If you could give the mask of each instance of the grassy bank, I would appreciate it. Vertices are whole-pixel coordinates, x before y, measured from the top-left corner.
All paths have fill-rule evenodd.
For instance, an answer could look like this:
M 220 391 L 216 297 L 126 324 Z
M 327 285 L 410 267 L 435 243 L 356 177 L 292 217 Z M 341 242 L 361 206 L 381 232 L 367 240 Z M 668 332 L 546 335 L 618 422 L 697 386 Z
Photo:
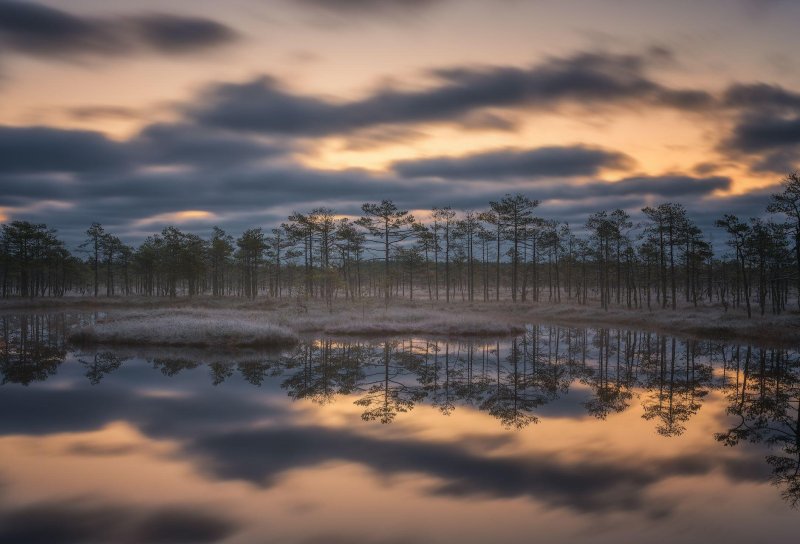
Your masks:
M 93 324 L 80 327 L 70 333 L 69 339 L 74 342 L 84 344 L 133 345 L 189 346 L 222 346 L 255 347 L 283 346 L 292 345 L 298 341 L 297 335 L 290 329 L 267 321 L 210 315 L 171 313 L 162 311 L 153 315 L 120 315 L 100 320 Z
M 743 310 L 725 310 L 719 306 L 682 307 L 675 310 L 651 311 L 619 308 L 605 311 L 593 306 L 499 302 L 455 302 L 449 305 L 441 302 L 396 300 L 389 305 L 377 300 L 357 302 L 335 301 L 331 309 L 317 302 L 300 299 L 275 300 L 264 298 L 253 301 L 239 299 L 200 297 L 191 299 L 121 298 L 103 299 L 67 297 L 58 299 L 39 299 L 33 302 L 18 300 L 0 301 L 0 312 L 85 311 L 103 312 L 97 325 L 76 330 L 73 334 L 74 339 L 81 342 L 180 345 L 223 345 L 264 346 L 288 343 L 301 334 L 321 334 L 341 336 L 415 335 L 426 336 L 505 336 L 520 333 L 528 323 L 550 323 L 568 326 L 613 326 L 656 331 L 683 336 L 755 343 L 800 346 L 800 313 L 795 311 L 778 316 L 753 316 L 749 320 Z
M 299 334 L 322 334 L 336 336 L 395 336 L 399 335 L 444 336 L 506 336 L 523 332 L 525 325 L 507 320 L 488 320 L 475 313 L 463 314 L 442 309 L 418 308 L 371 308 L 350 306 L 331 312 L 322 307 L 280 307 L 255 309 L 251 306 L 232 308 L 182 306 L 178 307 L 138 308 L 106 307 L 96 323 L 76 328 L 70 335 L 70 340 L 79 343 L 131 345 L 200 346 L 227 345 L 248 347 L 286 345 L 297 341 Z

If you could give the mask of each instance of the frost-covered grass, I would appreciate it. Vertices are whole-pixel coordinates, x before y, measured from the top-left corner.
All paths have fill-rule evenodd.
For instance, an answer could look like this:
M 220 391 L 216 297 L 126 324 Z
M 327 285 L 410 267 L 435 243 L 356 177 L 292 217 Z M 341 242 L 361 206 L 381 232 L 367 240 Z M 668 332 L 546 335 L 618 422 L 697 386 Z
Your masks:
M 720 305 L 712 305 L 695 307 L 686 305 L 675 310 L 613 308 L 606 311 L 599 308 L 566 304 L 562 305 L 541 305 L 530 308 L 524 312 L 528 319 L 568 325 L 613 326 L 652 330 L 689 337 L 798 346 L 800 345 L 800 314 L 794 309 L 780 315 L 767 314 L 761 317 L 756 308 L 749 319 L 743 309 L 729 309 L 725 311 Z
M 98 325 L 77 330 L 72 338 L 86 342 L 207 346 L 214 345 L 267 346 L 296 335 L 318 334 L 349 336 L 505 336 L 519 333 L 527 323 L 551 323 L 569 326 L 602 326 L 644 329 L 691 337 L 762 343 L 800 345 L 800 315 L 795 308 L 780 316 L 760 316 L 756 307 L 752 319 L 748 319 L 743 309 L 725 311 L 720 305 L 691 306 L 685 303 L 676 310 L 612 308 L 607 312 L 593 304 L 582 306 L 566 302 L 559 304 L 502 301 L 480 302 L 455 301 L 449 304 L 422 299 L 413 301 L 395 299 L 386 304 L 383 300 L 365 299 L 358 302 L 335 300 L 330 308 L 320 301 L 290 298 L 276 300 L 264 297 L 251 301 L 241 299 L 201 297 L 176 299 L 134 297 L 101 299 L 83 298 L 40 300 L 29 311 L 56 310 L 96 311 L 105 316 Z M 0 311 L 12 309 L 0 303 Z
M 320 334 L 344 336 L 386 336 L 415 335 L 432 337 L 439 336 L 506 336 L 524 332 L 524 324 L 507 319 L 487 318 L 475 312 L 460 312 L 445 308 L 362 306 L 351 305 L 333 310 L 322 306 L 302 306 L 282 306 L 269 309 L 235 308 L 141 308 L 125 309 L 107 308 L 97 322 L 76 328 L 70 335 L 70 340 L 77 343 L 132 345 L 191 346 L 258 346 L 287 345 L 297 340 L 299 334 Z
M 114 317 L 78 328 L 70 334 L 70 341 L 81 343 L 132 345 L 197 346 L 273 346 L 290 345 L 298 341 L 298 336 L 288 328 L 264 321 L 226 316 L 179 314 L 161 314 L 152 315 L 134 315 Z
M 401 311 L 396 310 L 379 312 L 361 317 L 354 312 L 346 312 L 337 316 L 320 316 L 295 319 L 291 326 L 301 332 L 320 332 L 331 335 L 354 336 L 401 335 L 441 336 L 506 336 L 520 333 L 525 330 L 524 325 L 507 320 L 486 319 L 478 314 L 465 314 L 458 312 L 439 312 L 427 310 L 411 310 Z

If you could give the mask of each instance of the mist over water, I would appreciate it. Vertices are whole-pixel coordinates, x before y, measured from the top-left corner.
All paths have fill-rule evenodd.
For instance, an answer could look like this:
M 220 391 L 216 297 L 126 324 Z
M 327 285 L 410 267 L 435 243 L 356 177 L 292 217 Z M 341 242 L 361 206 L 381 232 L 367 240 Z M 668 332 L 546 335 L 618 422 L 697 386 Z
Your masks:
M 307 337 L 293 348 L 280 351 L 159 348 L 84 349 L 65 343 L 70 325 L 92 319 L 91 314 L 0 315 L 0 542 L 490 542 L 529 542 L 546 533 L 548 542 L 719 542 L 750 542 L 767 534 L 771 542 L 790 542 L 800 526 L 800 448 L 800 353 L 796 350 L 695 340 L 616 328 L 571 328 L 533 324 L 516 337 L 433 340 L 420 337 L 358 338 Z

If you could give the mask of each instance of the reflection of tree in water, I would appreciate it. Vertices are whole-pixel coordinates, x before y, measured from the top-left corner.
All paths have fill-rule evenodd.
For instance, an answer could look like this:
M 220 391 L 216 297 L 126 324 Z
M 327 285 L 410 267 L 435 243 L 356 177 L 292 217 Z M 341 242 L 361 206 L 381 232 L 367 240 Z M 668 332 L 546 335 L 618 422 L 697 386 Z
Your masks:
M 710 384 L 712 374 L 710 365 L 696 363 L 696 353 L 698 342 L 686 340 L 684 352 L 680 356 L 676 339 L 656 336 L 651 350 L 651 335 L 646 334 L 647 354 L 643 366 L 647 376 L 645 386 L 647 390 L 642 403 L 644 412 L 643 417 L 648 420 L 657 419 L 657 432 L 664 436 L 679 436 L 686 430 L 685 424 L 701 408 L 701 401 L 708 393 L 707 388 Z
M 510 429 L 521 429 L 532 423 L 538 423 L 538 418 L 531 413 L 535 408 L 547 402 L 556 395 L 548 376 L 548 372 L 545 367 L 551 366 L 549 360 L 542 362 L 539 356 L 538 326 L 531 335 L 526 335 L 521 339 L 513 339 L 506 359 L 508 365 L 505 370 L 500 363 L 499 348 L 496 354 L 496 366 L 494 380 L 487 389 L 487 394 L 480 408 L 500 420 L 503 426 Z
M 532 379 L 531 384 L 536 394 L 543 403 L 555 400 L 561 395 L 568 393 L 573 378 L 571 365 L 565 362 L 565 355 L 562 351 L 562 346 L 569 345 L 569 340 L 566 336 L 565 330 L 559 327 L 546 327 L 536 326 L 522 338 L 523 360 L 526 366 L 530 366 Z
M 389 423 L 424 400 L 447 416 L 463 404 L 489 414 L 508 429 L 521 429 L 539 420 L 534 411 L 566 394 L 573 380 L 589 386 L 591 397 L 582 404 L 590 414 L 600 419 L 628 409 L 635 393 L 640 391 L 644 419 L 656 421 L 656 431 L 665 437 L 681 435 L 711 389 L 721 387 L 729 403 L 728 412 L 737 422 L 715 438 L 730 446 L 743 440 L 763 443 L 773 449 L 766 459 L 773 472 L 772 480 L 791 504 L 800 505 L 800 361 L 795 351 L 722 345 L 711 342 L 685 341 L 652 333 L 606 329 L 599 330 L 532 326 L 522 336 L 508 340 L 393 340 L 380 342 L 324 339 L 304 343 L 280 357 L 237 354 L 205 365 L 206 354 L 193 358 L 189 352 L 168 353 L 147 360 L 166 377 L 206 365 L 213 385 L 220 385 L 237 373 L 247 382 L 256 386 L 276 377 L 292 399 L 328 404 L 339 396 L 356 395 L 355 404 L 363 408 L 362 419 Z M 3 384 L 29 384 L 53 377 L 66 357 L 64 315 L 0 316 L 0 370 Z M 99 384 L 106 375 L 117 370 L 127 358 L 110 350 L 76 354 L 91 385 Z M 711 365 L 721 364 L 721 372 L 714 378 Z
M 333 401 L 336 396 L 350 394 L 363 376 L 362 365 L 367 348 L 357 343 L 337 343 L 330 339 L 325 339 L 301 345 L 288 360 L 288 367 L 296 370 L 280 385 L 287 390 L 292 399 L 309 399 L 320 404 L 327 404 Z
M 196 359 L 173 357 L 168 358 L 153 358 L 149 360 L 154 369 L 160 370 L 162 374 L 168 377 L 172 377 L 183 371 L 197 368 L 201 363 Z
M 234 367 L 233 363 L 216 361 L 208 364 L 209 369 L 212 379 L 212 383 L 215 387 L 221 384 L 226 380 L 233 376 L 234 371 Z
M 608 329 L 599 329 L 595 335 L 594 342 L 598 349 L 597 365 L 596 369 L 587 369 L 582 378 L 581 382 L 590 386 L 593 392 L 593 397 L 584 403 L 588 412 L 598 419 L 606 419 L 609 414 L 622 412 L 628 407 L 633 396 L 632 388 L 635 384 L 637 345 L 639 338 L 639 332 L 626 331 L 624 345 L 622 341 L 623 332 L 618 329 L 612 339 L 612 331 Z
M 425 350 L 422 364 L 419 368 L 417 379 L 421 386 L 424 397 L 428 398 L 431 405 L 437 407 L 443 415 L 450 415 L 455 409 L 455 401 L 461 399 L 458 383 L 461 373 L 458 363 L 459 359 L 457 352 L 451 355 L 451 342 L 433 342 L 424 342 Z
M 772 453 L 765 458 L 773 470 L 772 483 L 779 487 L 785 500 L 794 507 L 800 506 L 800 356 L 782 349 L 753 349 L 749 347 L 745 350 L 738 349 L 732 350 L 730 362 L 725 361 L 733 372 L 734 378 L 725 384 L 729 404 L 728 412 L 737 422 L 725 432 L 716 434 L 717 440 L 732 447 L 743 440 L 755 443 L 762 442 L 782 454 Z
M 93 354 L 83 354 L 78 356 L 78 361 L 86 367 L 86 376 L 92 385 L 98 385 L 104 376 L 118 369 L 128 357 L 119 356 L 114 353 L 109 351 L 97 352 Z
M 398 413 L 405 413 L 412 409 L 416 402 L 424 398 L 424 392 L 401 378 L 417 370 L 421 357 L 412 350 L 399 350 L 393 358 L 393 352 L 399 343 L 386 341 L 382 343 L 382 350 L 371 351 L 365 371 L 365 382 L 359 385 L 366 388 L 366 392 L 354 403 L 365 408 L 361 418 L 367 421 L 377 420 L 385 424 L 391 423 Z M 376 362 L 372 355 L 378 355 L 382 360 L 382 365 Z
M 660 433 L 677 435 L 688 416 L 695 411 L 704 392 L 684 386 L 693 382 L 676 375 L 674 348 L 669 359 L 665 354 L 665 337 L 655 358 L 646 353 L 652 337 L 641 333 L 648 346 L 636 346 L 642 343 L 636 333 L 601 330 L 592 336 L 587 329 L 533 326 L 519 338 L 504 342 L 403 340 L 376 342 L 320 340 L 301 344 L 297 349 L 277 359 L 258 358 L 212 362 L 207 364 L 213 385 L 222 384 L 237 372 L 249 383 L 258 386 L 271 377 L 284 376 L 282 386 L 293 399 L 310 399 L 321 404 L 332 402 L 337 395 L 363 393 L 356 403 L 365 408 L 364 419 L 389 422 L 424 399 L 447 416 L 460 404 L 473 406 L 499 419 L 505 427 L 519 429 L 537 421 L 534 410 L 566 393 L 572 380 L 577 377 L 590 386 L 595 396 L 584 404 L 589 412 L 600 418 L 627 408 L 635 380 L 635 353 L 642 361 L 657 360 L 653 391 L 658 386 L 656 401 L 646 405 L 647 417 L 661 418 Z M 63 322 L 47 316 L 20 317 L 14 322 L 4 318 L 3 382 L 29 383 L 52 375 L 65 356 Z M 109 351 L 77 356 L 92 384 L 98 384 L 106 374 L 117 370 L 126 358 Z M 198 358 L 180 354 L 148 358 L 153 367 L 168 377 L 203 365 Z M 54 326 L 61 327 L 60 334 L 51 334 Z M 695 367 L 684 366 L 690 377 Z
M 268 358 L 257 358 L 237 362 L 236 367 L 243 379 L 253 385 L 260 387 L 267 378 L 280 376 L 284 369 L 282 361 Z
M 461 360 L 461 353 L 463 349 L 463 370 L 456 389 L 456 397 L 461 403 L 471 406 L 479 406 L 488 388 L 488 369 L 492 348 L 486 342 L 481 345 L 477 342 L 468 342 L 463 346 L 459 345 L 458 360 Z
M 21 315 L 19 316 L 0 316 L 0 326 L 2 330 L 2 340 L 0 340 L 0 373 L 2 373 L 2 384 L 13 383 L 28 385 L 36 381 L 43 381 L 56 374 L 58 368 L 66 357 L 65 334 L 65 319 L 63 315 Z
M 567 335 L 561 328 L 533 326 L 520 338 L 512 340 L 502 364 L 500 342 L 493 351 L 495 357 L 493 373 L 488 373 L 485 382 L 483 403 L 478 407 L 498 419 L 504 427 L 511 429 L 521 429 L 539 420 L 532 412 L 537 408 L 558 398 L 560 394 L 567 393 L 573 370 L 571 352 L 572 337 Z M 562 353 L 562 345 L 567 345 L 566 353 Z
M 509 428 L 521 429 L 532 423 L 538 422 L 538 418 L 529 413 L 534 408 L 540 404 L 539 399 L 530 399 L 522 395 L 529 385 L 526 373 L 520 369 L 520 351 L 517 339 L 514 339 L 507 359 L 512 367 L 507 373 L 501 371 L 500 352 L 496 349 L 496 368 L 495 379 L 487 389 L 487 395 L 479 408 L 500 420 L 504 427 Z
M 172 377 L 184 371 L 195 369 L 204 365 L 208 367 L 213 386 L 218 386 L 233 376 L 237 370 L 243 379 L 259 388 L 266 378 L 280 375 L 283 370 L 282 363 L 259 357 L 233 361 L 214 361 L 205 363 L 198 358 L 178 357 L 159 357 L 148 359 L 155 369 L 159 369 L 165 376 Z

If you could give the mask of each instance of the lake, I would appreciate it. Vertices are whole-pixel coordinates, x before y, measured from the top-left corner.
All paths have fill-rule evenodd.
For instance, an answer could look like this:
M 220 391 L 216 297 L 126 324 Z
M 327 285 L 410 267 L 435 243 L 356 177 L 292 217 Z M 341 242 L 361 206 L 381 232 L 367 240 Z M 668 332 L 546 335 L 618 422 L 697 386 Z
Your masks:
M 305 338 L 297 347 L 279 352 L 212 349 L 80 348 L 64 342 L 69 325 L 93 316 L 80 314 L 0 315 L 0 459 L 0 542 L 190 542 L 369 543 L 460 542 L 620 543 L 796 542 L 800 521 L 800 351 L 687 339 L 633 330 L 572 328 L 531 324 L 523 336 L 499 339 L 349 338 Z

